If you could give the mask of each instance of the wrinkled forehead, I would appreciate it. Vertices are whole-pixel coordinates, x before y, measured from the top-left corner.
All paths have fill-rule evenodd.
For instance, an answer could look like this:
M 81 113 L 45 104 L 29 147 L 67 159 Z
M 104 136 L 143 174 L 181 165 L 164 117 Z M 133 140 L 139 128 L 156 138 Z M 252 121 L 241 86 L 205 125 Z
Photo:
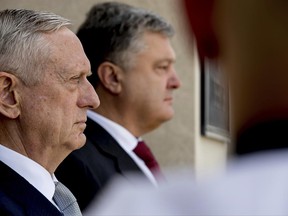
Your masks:
M 72 31 L 65 27 L 58 31 L 47 35 L 46 36 L 50 46 L 50 59 L 53 65 L 58 67 L 62 67 L 62 70 L 68 70 L 73 71 L 77 70 L 84 71 L 90 71 L 90 63 L 85 54 L 81 43 L 77 37 Z

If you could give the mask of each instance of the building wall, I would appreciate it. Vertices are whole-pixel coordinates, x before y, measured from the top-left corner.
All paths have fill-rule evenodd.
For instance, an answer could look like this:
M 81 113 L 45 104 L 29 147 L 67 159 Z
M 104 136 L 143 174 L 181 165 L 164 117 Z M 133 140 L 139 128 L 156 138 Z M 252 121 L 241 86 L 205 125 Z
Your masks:
M 193 39 L 188 35 L 189 29 L 179 0 L 118 0 L 118 1 L 152 10 L 165 18 L 172 23 L 176 30 L 176 35 L 172 40 L 172 44 L 175 50 L 177 56 L 176 69 L 182 82 L 182 87 L 175 92 L 175 114 L 174 118 L 153 132 L 145 135 L 145 138 L 155 154 L 164 170 L 164 172 L 172 168 L 177 169 L 183 167 L 196 171 L 196 174 L 202 176 L 211 171 L 219 168 L 223 168 L 225 164 L 227 151 L 227 143 L 206 138 L 200 135 L 200 87 L 199 66 Z M 72 29 L 75 33 L 78 27 L 83 21 L 88 11 L 92 5 L 98 2 L 104 2 L 97 0 L 61 0 L 57 1 L 45 0 L 1 0 L 0 9 L 11 8 L 24 8 L 40 10 L 48 10 L 63 16 L 72 20 L 73 24 Z

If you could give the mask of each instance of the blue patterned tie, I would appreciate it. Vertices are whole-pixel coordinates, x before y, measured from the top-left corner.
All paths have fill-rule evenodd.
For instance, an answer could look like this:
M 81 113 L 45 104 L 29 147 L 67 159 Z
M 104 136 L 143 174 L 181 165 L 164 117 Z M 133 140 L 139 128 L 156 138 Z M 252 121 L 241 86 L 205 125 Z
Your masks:
M 82 214 L 79 207 L 76 199 L 69 189 L 60 182 L 55 182 L 55 192 L 53 198 L 53 199 L 61 211 L 65 216 L 82 216 Z

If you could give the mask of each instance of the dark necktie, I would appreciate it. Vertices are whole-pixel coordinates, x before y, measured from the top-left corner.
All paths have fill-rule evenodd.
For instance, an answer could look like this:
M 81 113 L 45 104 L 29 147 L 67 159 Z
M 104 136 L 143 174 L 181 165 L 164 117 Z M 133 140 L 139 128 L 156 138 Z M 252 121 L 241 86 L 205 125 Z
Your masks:
M 53 198 L 53 199 L 61 211 L 65 216 L 83 216 L 79 207 L 76 199 L 69 189 L 60 182 L 55 182 L 55 192 Z
M 144 161 L 146 165 L 151 171 L 154 175 L 154 176 L 158 178 L 162 176 L 160 168 L 158 163 L 155 158 L 150 149 L 146 144 L 144 141 L 139 141 L 137 145 L 133 151 L 134 151 L 136 155 Z

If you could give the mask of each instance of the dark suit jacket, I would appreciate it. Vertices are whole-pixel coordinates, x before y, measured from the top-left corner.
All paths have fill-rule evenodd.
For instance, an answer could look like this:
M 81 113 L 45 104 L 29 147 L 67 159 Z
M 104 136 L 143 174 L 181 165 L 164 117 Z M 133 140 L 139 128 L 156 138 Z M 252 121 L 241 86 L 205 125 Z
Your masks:
M 139 175 L 144 175 L 138 166 L 120 146 L 112 136 L 97 123 L 88 118 L 87 122 L 87 126 L 84 132 L 87 138 L 87 142 L 81 149 L 73 151 L 61 164 L 57 169 L 55 174 L 58 179 L 70 189 L 75 196 L 81 209 L 84 210 L 87 206 L 112 178 L 119 174 L 122 175 L 127 172 L 136 172 L 141 174 Z
M 9 167 L 0 161 L 0 171 L 1 175 L 0 182 L 0 216 L 15 216 L 53 216 L 59 216 L 63 215 L 54 205 L 33 186 L 21 176 Z

